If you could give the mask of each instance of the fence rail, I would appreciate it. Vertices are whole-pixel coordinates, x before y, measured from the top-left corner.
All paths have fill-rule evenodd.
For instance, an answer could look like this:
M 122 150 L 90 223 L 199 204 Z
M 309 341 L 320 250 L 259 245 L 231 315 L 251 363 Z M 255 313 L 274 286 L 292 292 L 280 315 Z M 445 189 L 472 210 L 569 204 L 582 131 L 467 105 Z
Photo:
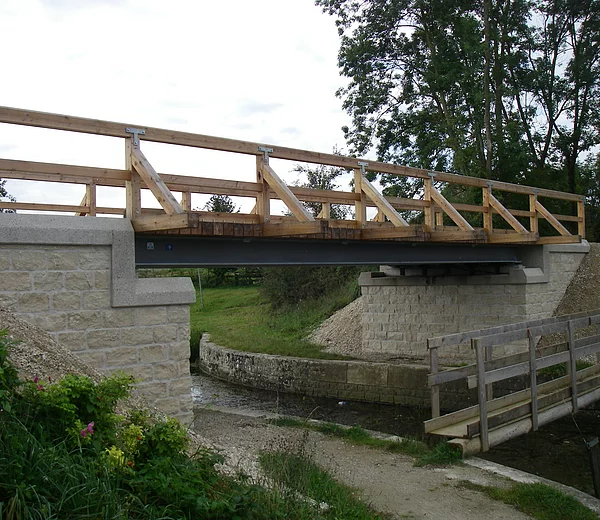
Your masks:
M 487 451 L 490 446 L 530 429 L 537 430 L 539 426 L 569 413 L 576 413 L 578 409 L 600 398 L 600 364 L 577 370 L 577 360 L 600 354 L 600 335 L 597 330 L 600 323 L 600 310 L 578 314 L 541 319 L 432 338 L 427 341 L 430 355 L 430 373 L 428 377 L 432 401 L 432 419 L 425 422 L 426 433 L 469 438 L 479 435 L 481 451 Z M 477 405 L 444 415 L 440 414 L 440 386 L 455 381 L 466 381 L 468 388 L 477 388 Z M 470 344 L 476 359 L 475 364 L 439 371 L 439 349 Z M 492 384 L 520 376 L 528 376 L 528 389 L 494 398 Z M 539 384 L 537 371 L 561 364 L 567 365 L 567 375 Z M 519 341 L 527 343 L 526 349 L 520 353 L 494 358 L 494 348 Z M 566 341 L 547 346 L 540 346 L 539 339 L 552 334 L 559 334 L 565 337 Z M 490 429 L 505 427 L 505 432 L 497 434 L 492 443 L 489 435 Z
M 584 199 L 579 195 L 471 177 L 272 145 L 135 125 L 10 108 L 0 106 L 0 123 L 12 124 L 122 138 L 125 145 L 125 169 L 113 169 L 5 159 L 0 159 L 0 178 L 85 185 L 86 195 L 79 204 L 61 204 L 0 201 L 0 209 L 68 212 L 83 215 L 115 214 L 129 217 L 137 231 L 200 229 L 202 222 L 234 222 L 261 228 L 252 232 L 264 236 L 293 235 L 334 235 L 329 230 L 343 228 L 354 231 L 351 238 L 481 242 L 489 243 L 566 243 L 579 241 L 585 234 Z M 242 181 L 157 173 L 141 150 L 144 141 L 161 143 L 255 156 L 256 167 L 251 180 Z M 287 186 L 268 162 L 270 158 L 340 167 L 354 173 L 354 191 L 320 190 Z M 255 199 L 254 209 L 250 213 L 230 215 L 191 211 L 191 194 L 227 195 Z M 382 196 L 365 176 L 369 171 L 423 180 L 422 198 L 414 199 Z M 444 184 L 481 189 L 481 204 L 467 204 L 449 201 L 441 192 Z M 123 187 L 126 191 L 126 203 L 124 209 L 97 206 L 97 186 Z M 508 208 L 501 203 L 501 192 L 520 194 L 528 199 L 528 209 Z M 555 199 L 569 202 L 575 214 L 557 214 L 549 211 L 539 198 Z M 338 220 L 330 218 L 331 206 L 337 204 L 354 206 L 354 219 Z M 141 189 L 149 189 L 161 205 L 161 210 L 141 208 Z M 283 201 L 293 216 L 285 217 L 271 215 L 270 202 L 274 199 Z M 321 211 L 316 218 L 303 207 L 306 202 L 321 204 Z M 413 224 L 402 215 L 403 211 L 417 212 L 419 224 Z M 464 214 L 478 214 L 482 225 L 476 228 Z M 539 219 L 549 222 L 548 230 L 540 237 Z M 504 228 L 494 228 L 493 215 L 500 215 Z M 377 208 L 375 218 L 368 221 L 366 208 Z M 562 222 L 575 226 L 571 232 Z M 182 193 L 179 201 L 172 192 Z

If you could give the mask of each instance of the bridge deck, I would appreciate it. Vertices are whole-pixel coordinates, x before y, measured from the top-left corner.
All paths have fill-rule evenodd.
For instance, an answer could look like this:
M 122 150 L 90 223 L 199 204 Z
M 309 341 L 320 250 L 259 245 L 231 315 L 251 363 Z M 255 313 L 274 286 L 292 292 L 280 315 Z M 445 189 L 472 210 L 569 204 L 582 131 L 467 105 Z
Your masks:
M 0 107 L 0 123 L 123 138 L 125 147 L 125 169 L 116 169 L 0 159 L 0 178 L 85 185 L 85 195 L 79 203 L 65 204 L 0 201 L 0 209 L 69 212 L 80 216 L 121 215 L 130 219 L 136 232 L 215 237 L 292 237 L 315 240 L 379 240 L 390 241 L 503 244 L 538 244 L 579 242 L 585 235 L 584 198 L 580 195 L 373 161 L 264 144 L 136 125 Z M 158 173 L 141 150 L 143 142 L 162 143 L 253 156 L 257 167 L 237 180 Z M 311 189 L 288 185 L 277 175 L 272 159 L 331 166 L 353 175 L 354 191 Z M 198 195 L 223 195 L 249 199 L 254 208 L 247 213 L 214 213 L 192 210 Z M 384 196 L 367 177 L 378 174 L 407 178 L 422 187 L 414 198 Z M 103 207 L 97 203 L 97 186 L 124 188 L 125 208 Z M 332 208 L 337 205 L 352 207 L 353 217 L 343 220 L 332 219 Z M 143 208 L 141 202 L 142 190 L 150 191 L 162 209 Z M 271 200 L 281 201 L 288 208 L 290 216 L 273 215 Z M 478 201 L 466 205 L 461 199 Z

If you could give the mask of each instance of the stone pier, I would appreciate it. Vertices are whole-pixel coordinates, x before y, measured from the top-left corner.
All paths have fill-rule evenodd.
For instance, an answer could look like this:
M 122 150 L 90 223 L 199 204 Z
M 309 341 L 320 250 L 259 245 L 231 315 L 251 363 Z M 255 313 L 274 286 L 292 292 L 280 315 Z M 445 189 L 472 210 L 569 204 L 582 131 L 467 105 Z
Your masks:
M 552 316 L 583 259 L 589 250 L 589 244 L 584 241 L 579 244 L 535 246 L 523 246 L 520 252 L 520 264 L 499 269 L 493 274 L 478 274 L 495 269 L 488 266 L 405 268 L 382 266 L 379 272 L 361 274 L 359 280 L 365 304 L 363 318 L 363 350 L 366 355 L 385 357 L 398 357 L 413 360 L 427 359 L 427 338 L 463 331 L 468 331 L 496 325 Z M 468 345 L 452 349 L 440 349 L 441 358 L 449 362 L 474 362 L 474 356 Z M 507 354 L 520 347 L 515 346 L 495 355 Z M 472 270 L 472 274 L 461 274 L 459 269 Z

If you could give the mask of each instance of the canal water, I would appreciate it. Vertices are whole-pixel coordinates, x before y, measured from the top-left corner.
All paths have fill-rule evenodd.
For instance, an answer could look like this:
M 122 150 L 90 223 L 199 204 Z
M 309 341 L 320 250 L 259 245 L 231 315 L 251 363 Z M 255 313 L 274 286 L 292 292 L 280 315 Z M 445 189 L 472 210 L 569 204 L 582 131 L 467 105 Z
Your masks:
M 226 383 L 205 375 L 193 375 L 192 380 L 192 393 L 195 405 L 218 406 L 316 419 L 353 426 L 358 425 L 364 428 L 400 436 L 409 436 L 420 439 L 424 436 L 423 421 L 430 418 L 430 409 L 393 405 L 366 403 L 300 396 L 253 389 Z M 543 427 L 539 431 L 506 442 L 484 454 L 482 458 L 544 477 L 579 489 L 593 495 L 594 490 L 585 440 L 600 436 L 600 410 L 583 410 L 573 417 L 569 416 Z

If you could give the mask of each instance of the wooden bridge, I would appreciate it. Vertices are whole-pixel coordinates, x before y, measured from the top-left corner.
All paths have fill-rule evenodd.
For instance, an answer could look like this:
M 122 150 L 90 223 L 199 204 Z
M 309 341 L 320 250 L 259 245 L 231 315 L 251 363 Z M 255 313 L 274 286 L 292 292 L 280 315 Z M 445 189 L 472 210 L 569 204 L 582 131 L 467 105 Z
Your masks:
M 67 205 L 63 204 L 2 201 L 0 208 L 15 211 L 27 210 L 72 213 L 80 216 L 121 215 L 130 219 L 136 232 L 212 237 L 288 237 L 339 240 L 385 240 L 416 242 L 504 244 L 549 244 L 578 242 L 585 234 L 584 199 L 578 195 L 355 158 L 257 143 L 135 125 L 0 107 L 0 123 L 123 138 L 124 142 L 125 169 L 115 169 L 0 159 L 0 178 L 85 185 L 85 195 L 79 204 Z M 144 141 L 256 156 L 256 169 L 239 180 L 231 180 L 157 173 L 142 151 Z M 272 158 L 338 167 L 354 173 L 354 191 L 315 190 L 286 185 L 268 161 Z M 225 195 L 253 199 L 254 207 L 250 213 L 216 213 L 192 210 L 192 194 Z M 420 181 L 424 184 L 419 198 L 384 197 L 367 178 L 367 172 L 394 175 Z M 97 186 L 123 187 L 126 192 L 125 208 L 102 207 L 97 204 L 96 191 Z M 459 195 L 467 189 L 481 190 L 481 204 L 466 204 L 451 201 L 443 195 L 450 184 Z M 353 205 L 355 218 L 343 220 L 330 219 L 331 205 Z M 162 209 L 142 208 L 140 190 L 151 190 Z M 553 199 L 568 202 L 573 214 L 552 214 L 547 203 Z M 272 200 L 281 200 L 289 209 L 291 216 L 272 215 L 270 205 Z M 518 209 L 506 207 L 501 201 L 507 192 L 520 200 Z M 303 206 L 304 202 L 321 203 L 321 212 L 315 217 Z M 374 218 L 368 221 L 366 210 L 371 207 L 377 209 Z M 540 218 L 550 223 L 540 227 Z
M 431 366 L 429 379 L 432 395 L 432 419 L 425 422 L 425 433 L 448 438 L 460 445 L 464 454 L 486 451 L 492 446 L 526 433 L 566 415 L 575 413 L 580 409 L 600 399 L 600 364 L 596 363 L 600 347 L 600 335 L 597 328 L 600 323 L 600 311 L 537 320 L 500 326 L 476 331 L 448 335 L 427 340 Z M 477 404 L 445 415 L 440 415 L 440 389 L 444 384 L 463 381 L 469 389 L 477 388 Z M 439 371 L 439 350 L 469 343 L 477 361 L 473 364 Z M 498 395 L 498 383 L 509 381 L 526 388 L 511 392 L 505 391 Z M 517 349 L 519 341 L 523 346 L 521 353 L 494 357 L 494 350 L 502 352 L 507 344 Z M 577 363 L 581 358 L 593 359 L 593 363 Z M 549 371 L 549 367 L 559 365 L 559 370 Z

